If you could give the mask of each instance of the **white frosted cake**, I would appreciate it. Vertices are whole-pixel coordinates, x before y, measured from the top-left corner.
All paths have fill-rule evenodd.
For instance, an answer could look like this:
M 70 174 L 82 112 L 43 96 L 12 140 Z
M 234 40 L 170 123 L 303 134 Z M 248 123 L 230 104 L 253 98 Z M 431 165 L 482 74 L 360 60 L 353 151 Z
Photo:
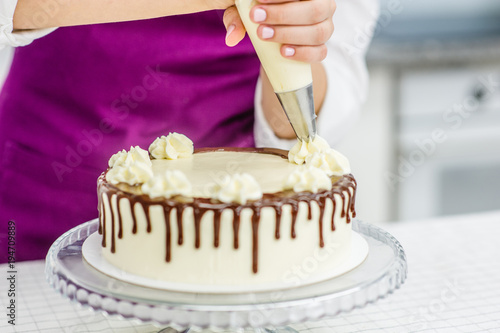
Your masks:
M 147 151 L 135 146 L 111 156 L 108 169 L 98 178 L 99 216 L 99 232 L 102 236 L 102 254 L 105 260 L 120 270 L 143 277 L 177 283 L 217 285 L 252 285 L 281 282 L 298 285 L 304 280 L 304 275 L 320 275 L 332 270 L 348 258 L 351 250 L 351 218 L 355 215 L 354 204 L 356 185 L 346 158 L 329 147 L 323 139 L 317 138 L 312 142 L 300 142 L 289 152 L 275 149 L 241 148 L 215 148 L 194 150 L 191 140 L 180 134 L 172 133 L 154 141 Z

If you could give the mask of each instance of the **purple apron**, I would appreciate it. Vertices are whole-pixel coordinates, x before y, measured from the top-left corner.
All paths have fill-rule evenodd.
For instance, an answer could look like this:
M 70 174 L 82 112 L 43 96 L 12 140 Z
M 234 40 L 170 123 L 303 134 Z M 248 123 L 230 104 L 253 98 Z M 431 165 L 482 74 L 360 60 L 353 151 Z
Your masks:
M 253 146 L 253 98 L 259 70 L 259 62 L 248 39 L 231 49 L 224 44 L 225 31 L 220 10 L 202 13 L 133 22 L 62 28 L 28 46 L 16 49 L 13 65 L 0 95 L 0 226 L 0 244 L 5 244 L 8 220 L 16 222 L 16 260 L 40 259 L 44 257 L 51 243 L 60 235 L 74 226 L 97 217 L 96 179 L 106 167 L 109 157 L 119 150 L 137 145 L 146 149 L 155 138 L 173 131 L 185 134 L 192 139 L 196 147 L 221 146 Z M 6 262 L 6 244 L 0 252 L 0 262 Z

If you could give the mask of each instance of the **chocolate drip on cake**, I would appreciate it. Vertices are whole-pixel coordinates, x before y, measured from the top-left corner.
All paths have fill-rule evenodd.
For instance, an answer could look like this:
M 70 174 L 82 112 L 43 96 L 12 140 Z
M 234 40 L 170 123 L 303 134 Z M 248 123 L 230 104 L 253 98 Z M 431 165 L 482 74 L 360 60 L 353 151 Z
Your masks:
M 131 211 L 133 227 L 132 228 L 132 233 L 135 234 L 137 233 L 137 220 L 135 212 L 135 204 L 132 204 L 131 202 Z
M 143 206 L 146 217 L 147 225 L 147 230 L 146 230 L 149 234 L 152 230 L 151 220 L 150 213 L 150 203 L 145 204 L 144 202 L 141 202 L 142 206 Z
M 217 248 L 219 247 L 220 237 L 220 230 L 221 216 L 222 212 L 218 210 L 216 211 L 214 211 L 214 247 Z
M 198 249 L 200 248 L 201 241 L 200 237 L 201 239 L 200 233 L 201 235 L 200 228 L 200 227 L 202 215 L 206 211 L 202 211 L 197 207 L 195 206 L 193 213 L 194 214 L 195 234 L 195 248 Z
M 322 249 L 324 246 L 323 226 L 323 224 L 324 208 L 326 204 L 326 198 L 322 197 L 317 202 L 319 206 L 320 215 L 319 218 L 319 230 L 320 234 L 319 241 L 319 245 Z M 308 205 L 309 209 L 309 218 L 307 219 L 311 220 L 312 219 L 311 210 L 311 204 Z
M 99 218 L 100 220 L 99 231 L 103 236 L 102 246 L 106 248 L 106 214 L 102 196 L 106 195 L 111 209 L 111 252 L 114 253 L 116 245 L 115 223 L 118 223 L 118 237 L 121 238 L 123 232 L 120 211 L 120 199 L 125 198 L 129 199 L 133 218 L 132 234 L 137 233 L 137 224 L 134 207 L 137 203 L 142 207 L 146 217 L 148 234 L 152 231 L 150 210 L 151 206 L 162 206 L 164 210 L 166 234 L 165 255 L 166 262 L 171 262 L 171 210 L 176 208 L 178 235 L 177 244 L 183 245 L 183 214 L 187 207 L 193 208 L 195 236 L 195 248 L 199 248 L 201 244 L 201 221 L 206 211 L 214 211 L 213 222 L 214 233 L 213 246 L 218 249 L 220 243 L 220 232 L 221 216 L 224 210 L 231 210 L 233 214 L 233 246 L 235 250 L 239 248 L 241 213 L 244 209 L 252 210 L 251 224 L 252 230 L 252 269 L 253 273 L 258 273 L 258 255 L 259 231 L 261 212 L 264 207 L 274 208 L 276 218 L 275 231 L 275 237 L 278 241 L 281 236 L 281 219 L 283 207 L 287 205 L 291 206 L 292 226 L 290 235 L 293 240 L 298 236 L 296 232 L 296 225 L 300 202 L 304 202 L 308 209 L 308 219 L 312 220 L 312 203 L 316 202 L 319 207 L 319 246 L 324 247 L 323 221 L 327 198 L 333 203 L 333 209 L 331 221 L 331 230 L 335 231 L 335 218 L 337 207 L 335 195 L 340 197 L 342 206 L 340 215 L 349 223 L 356 214 L 354 205 L 356 188 L 356 182 L 351 174 L 333 178 L 333 185 L 331 190 L 316 193 L 304 192 L 294 193 L 289 191 L 263 194 L 262 199 L 244 204 L 214 202 L 212 199 L 202 198 L 193 198 L 186 201 L 186 198 L 157 198 L 153 199 L 146 195 L 129 193 L 107 182 L 104 173 L 98 179 L 99 206 L 100 210 Z M 237 149 L 237 151 L 250 151 L 275 154 L 286 158 L 286 154 L 278 150 L 256 149 Z M 112 202 L 115 195 L 117 213 L 116 219 Z
M 340 194 L 342 200 L 342 204 L 343 202 L 341 209 L 342 207 L 341 212 L 341 218 L 345 218 L 346 217 L 345 202 L 345 196 L 343 192 L 341 193 Z
M 170 262 L 171 258 L 171 230 L 170 217 L 171 207 L 165 206 L 164 209 L 164 215 L 166 230 L 166 262 Z
M 255 210 L 253 211 L 252 220 L 252 246 L 253 260 L 252 267 L 253 273 L 257 273 L 258 271 L 258 254 L 259 236 L 260 212 L 260 208 L 259 210 Z
M 112 197 L 110 197 L 109 203 L 110 207 L 111 219 L 111 252 L 114 253 L 115 253 L 116 249 L 115 238 L 115 220 L 114 216 L 115 216 L 113 207 L 112 202 Z
M 295 230 L 299 204 L 300 201 L 295 202 L 291 203 L 291 212 L 292 216 L 291 231 L 291 238 L 294 239 L 296 238 L 296 230 Z
M 177 240 L 178 245 L 182 245 L 183 243 L 183 229 L 182 214 L 183 210 L 179 209 L 179 207 L 177 207 L 176 210 L 177 221 L 178 231 L 178 242 Z
M 332 200 L 333 205 L 332 210 L 333 208 L 332 212 L 331 229 L 331 231 L 335 231 L 335 227 L 334 218 L 336 211 L 336 201 L 334 200 Z
M 275 213 L 276 224 L 275 231 L 275 239 L 279 240 L 280 238 L 280 234 L 281 216 L 282 206 L 280 205 L 281 206 L 274 207 Z
M 240 219 L 240 215 L 238 214 L 236 214 L 236 210 L 233 210 L 233 245 L 234 249 L 238 249 L 239 247 L 239 235 Z
M 102 247 L 106 247 L 106 217 L 103 213 L 105 209 L 104 210 L 103 198 L 104 194 L 101 194 L 99 190 L 98 193 L 98 197 L 99 217 L 99 227 L 98 231 L 102 236 Z M 103 179 L 104 181 L 104 174 L 99 177 L 99 184 Z
M 346 176 L 347 177 L 348 177 L 350 181 L 351 182 L 347 184 L 348 188 L 352 189 L 352 193 L 354 193 L 355 194 L 357 183 L 353 176 L 351 174 Z M 350 207 L 349 207 L 352 214 L 352 217 L 356 217 L 355 204 L 355 195 L 351 195 L 353 196 L 350 196 Z M 350 218 L 349 221 L 350 223 Z
M 117 210 L 118 228 L 118 238 L 121 239 L 123 238 L 123 225 L 120 206 L 120 201 L 122 198 L 126 198 L 126 196 L 122 194 L 118 194 L 120 195 L 117 195 Z M 133 215 L 133 212 L 132 213 Z
M 102 197 L 101 193 L 98 192 L 98 206 L 97 204 L 99 215 L 99 221 L 102 221 L 103 219 L 102 214 L 104 210 L 102 204 Z M 102 235 L 103 233 L 102 225 L 100 222 L 98 228 L 98 233 Z M 100 179 L 102 176 L 98 178 Z

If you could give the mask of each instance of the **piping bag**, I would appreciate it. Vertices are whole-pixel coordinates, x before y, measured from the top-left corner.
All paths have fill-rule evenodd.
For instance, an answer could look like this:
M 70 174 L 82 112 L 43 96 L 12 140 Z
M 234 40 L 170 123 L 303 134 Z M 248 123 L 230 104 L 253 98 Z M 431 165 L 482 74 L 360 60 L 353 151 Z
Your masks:
M 298 139 L 302 141 L 306 141 L 313 140 L 317 132 L 316 125 L 316 118 L 314 107 L 311 64 L 285 58 L 280 53 L 281 44 L 273 42 L 261 40 L 257 35 L 258 24 L 251 21 L 249 14 L 252 7 L 258 3 L 254 0 L 235 0 L 236 6 L 245 27 L 262 65 L 290 123 Z

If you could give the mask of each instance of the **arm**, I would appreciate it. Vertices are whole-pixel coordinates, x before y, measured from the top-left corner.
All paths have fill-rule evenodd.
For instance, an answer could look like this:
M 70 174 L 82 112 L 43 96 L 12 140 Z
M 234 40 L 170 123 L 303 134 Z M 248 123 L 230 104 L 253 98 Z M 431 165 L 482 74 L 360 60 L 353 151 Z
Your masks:
M 136 20 L 197 12 L 215 9 L 225 9 L 233 4 L 235 0 L 162 0 L 158 1 L 142 0 L 54 0 L 50 1 L 30 0 L 18 0 L 13 19 L 13 30 L 26 30 L 78 25 Z
M 137 0 L 0 0 L 0 51 L 7 46 L 18 47 L 28 45 L 34 40 L 50 33 L 60 26 L 66 26 L 145 19 L 187 13 L 197 12 L 214 9 L 226 9 L 234 4 L 234 0 L 161 0 L 157 1 Z

